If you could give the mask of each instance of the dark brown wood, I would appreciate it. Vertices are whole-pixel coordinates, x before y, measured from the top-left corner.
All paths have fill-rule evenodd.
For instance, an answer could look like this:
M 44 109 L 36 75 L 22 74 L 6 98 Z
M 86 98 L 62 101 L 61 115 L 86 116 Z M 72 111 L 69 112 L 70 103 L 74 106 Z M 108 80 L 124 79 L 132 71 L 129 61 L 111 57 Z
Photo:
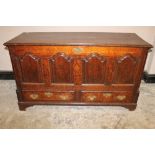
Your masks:
M 133 101 L 133 96 L 132 92 L 125 92 L 121 91 L 123 92 L 116 91 L 118 92 L 113 91 L 107 92 L 91 91 L 93 92 L 88 91 L 90 92 L 82 92 L 81 97 L 81 101 L 84 102 L 90 102 L 90 104 L 96 102 L 99 104 L 103 102 L 106 103 L 123 103 L 125 105 L 127 103 L 132 103 Z
M 25 109 L 34 105 L 31 104 L 24 104 L 18 103 L 19 110 L 23 111 L 27 110 Z
M 134 34 L 108 33 L 84 33 L 24 33 L 9 42 L 5 43 L 9 50 L 17 86 L 18 105 L 20 110 L 25 110 L 27 107 L 35 105 L 96 105 L 123 106 L 133 111 L 136 107 L 137 101 L 139 94 L 139 87 L 146 59 L 148 51 L 152 46 L 144 41 Z
M 83 45 L 88 46 L 88 45 L 99 46 L 118 46 L 137 47 L 146 47 L 150 48 L 153 46 L 151 45 L 142 39 L 134 33 L 115 33 L 95 32 L 26 32 L 5 43 L 4 45 L 8 46 L 9 45 L 55 45 L 53 46 L 62 45 L 75 45 L 79 46 Z
M 72 58 L 68 56 L 63 53 L 57 53 L 57 54 L 53 56 L 53 57 L 49 59 L 50 63 L 51 76 L 52 77 L 51 82 L 54 83 L 73 83 L 73 78 L 72 71 L 73 73 L 73 68 L 72 64 L 73 60 Z
M 83 67 L 82 65 L 83 73 L 83 83 L 98 84 L 96 83 L 100 84 L 104 83 L 105 76 L 106 66 L 106 58 L 104 58 L 104 57 L 94 53 L 93 53 L 87 57 L 86 56 L 83 60 Z
M 137 71 L 138 60 L 135 60 L 137 59 L 132 56 L 132 55 L 127 54 L 123 56 L 122 56 L 118 58 L 117 58 L 115 66 L 116 67 L 115 70 L 115 81 L 113 82 L 120 84 L 133 84 L 134 82 L 135 76 L 134 78 L 135 74 L 136 69 Z
M 23 91 L 22 93 L 23 99 L 23 101 L 30 101 L 34 102 L 39 101 L 61 101 L 66 102 L 71 101 L 75 101 L 75 94 L 72 90 L 72 92 L 70 91 L 66 92 L 60 91 L 62 92 L 44 91 Z
M 122 105 L 122 107 L 124 107 L 130 110 L 131 111 L 135 110 L 137 106 L 138 105 L 134 104 L 132 105 Z
M 21 68 L 22 74 L 22 80 L 23 82 L 27 82 L 27 83 L 29 82 L 38 83 L 42 82 L 42 68 L 40 58 L 38 58 L 38 57 L 31 54 L 26 53 L 23 57 L 19 58 Z
M 21 102 L 18 102 L 19 109 L 22 111 L 25 111 L 26 109 L 26 108 L 36 105 L 46 105 L 44 104 L 48 105 L 52 105 L 63 106 L 61 105 L 66 106 L 70 105 L 72 104 L 69 104 L 65 102 L 51 102 L 53 103 L 46 102 L 48 103 L 42 102 L 37 102 L 37 104 L 33 102 L 23 102 L 25 103 Z M 115 104 L 115 106 L 119 106 L 129 109 L 131 111 L 135 110 L 137 106 L 136 104 L 124 104 L 126 105 L 120 104 Z M 96 104 L 97 103 L 93 103 L 95 104 L 91 103 L 91 106 L 114 106 L 114 104 L 113 104 L 107 103 L 109 104 L 104 103 Z M 71 105 L 77 106 L 90 106 L 90 103 L 84 103 L 80 102 L 75 104 L 74 104 Z

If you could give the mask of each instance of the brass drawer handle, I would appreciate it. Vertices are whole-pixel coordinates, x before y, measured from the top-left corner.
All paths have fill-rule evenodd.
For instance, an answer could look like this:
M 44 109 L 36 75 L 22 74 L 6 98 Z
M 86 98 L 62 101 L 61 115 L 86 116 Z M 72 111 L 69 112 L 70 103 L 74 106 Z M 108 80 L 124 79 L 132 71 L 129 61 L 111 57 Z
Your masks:
M 62 100 L 68 100 L 69 98 L 69 96 L 65 95 L 61 95 L 58 97 Z
M 30 98 L 34 100 L 38 99 L 39 97 L 39 95 L 37 94 L 30 94 Z
M 103 93 L 103 96 L 107 98 L 111 97 L 112 95 L 112 93 Z
M 116 97 L 118 98 L 117 99 L 121 101 L 127 98 L 126 97 L 125 95 L 120 95 Z
M 83 52 L 83 48 L 79 47 L 75 47 L 74 49 L 73 47 L 73 51 L 75 54 L 79 54 Z
M 45 92 L 45 94 L 44 92 L 45 96 L 49 97 L 53 96 L 53 93 L 49 92 Z
M 93 95 L 91 96 L 87 96 L 88 100 L 93 101 L 97 98 L 97 97 Z

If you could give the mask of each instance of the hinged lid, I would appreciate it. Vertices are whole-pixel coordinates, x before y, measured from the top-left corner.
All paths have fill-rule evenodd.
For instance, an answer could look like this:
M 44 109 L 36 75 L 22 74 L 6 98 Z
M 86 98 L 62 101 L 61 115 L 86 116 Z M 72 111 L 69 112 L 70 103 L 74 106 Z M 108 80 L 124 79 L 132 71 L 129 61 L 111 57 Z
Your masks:
M 28 33 L 23 33 L 9 41 L 3 44 L 6 46 L 13 45 L 46 45 L 55 46 L 53 45 L 60 46 L 58 45 L 66 46 L 66 45 L 70 46 L 74 45 L 87 46 L 115 46 L 136 47 L 143 47 L 152 48 L 152 45 L 148 43 L 142 39 L 137 35 L 134 33 L 114 33 L 96 32 L 32 32 Z

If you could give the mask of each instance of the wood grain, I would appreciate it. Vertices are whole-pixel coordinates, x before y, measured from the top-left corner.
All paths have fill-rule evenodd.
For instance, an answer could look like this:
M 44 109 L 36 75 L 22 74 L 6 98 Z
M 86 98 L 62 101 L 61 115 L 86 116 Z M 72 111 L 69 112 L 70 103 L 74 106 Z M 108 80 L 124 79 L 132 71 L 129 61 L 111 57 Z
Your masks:
M 9 41 L 4 44 L 5 46 L 12 45 L 51 45 L 55 46 L 60 45 L 68 45 L 70 46 L 75 45 L 96 46 L 112 46 L 110 47 L 116 46 L 139 47 L 146 47 L 150 48 L 153 46 L 151 45 L 142 39 L 134 33 L 119 33 L 91 32 L 31 32 L 29 33 L 23 33 L 20 35 Z
M 139 92 L 139 87 L 148 51 L 152 46 L 139 38 L 135 34 L 101 33 L 25 33 L 4 44 L 8 47 L 16 80 L 18 101 L 19 109 L 22 110 L 32 105 L 46 104 L 67 105 L 117 105 L 125 107 L 131 110 L 135 110 Z

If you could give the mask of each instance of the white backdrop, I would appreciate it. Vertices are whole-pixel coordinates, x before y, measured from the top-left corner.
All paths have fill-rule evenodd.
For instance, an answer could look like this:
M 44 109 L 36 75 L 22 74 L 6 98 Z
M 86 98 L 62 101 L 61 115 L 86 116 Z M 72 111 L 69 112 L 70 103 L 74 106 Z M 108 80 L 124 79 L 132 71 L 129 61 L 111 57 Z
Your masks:
M 23 32 L 51 32 L 58 31 L 56 32 L 67 31 L 77 31 L 77 32 L 81 31 L 99 32 L 129 32 L 138 34 L 141 37 L 146 41 L 150 43 L 155 45 L 155 27 L 143 26 L 100 26 L 56 26 L 33 26 L 1 26 L 0 29 L 0 71 L 5 70 L 9 71 L 13 69 L 12 68 L 9 55 L 8 52 L 3 45 L 3 43 L 9 40 Z M 155 53 L 154 49 L 153 52 L 149 54 L 145 68 L 146 71 L 150 74 L 155 74 L 155 58 L 154 51 Z

